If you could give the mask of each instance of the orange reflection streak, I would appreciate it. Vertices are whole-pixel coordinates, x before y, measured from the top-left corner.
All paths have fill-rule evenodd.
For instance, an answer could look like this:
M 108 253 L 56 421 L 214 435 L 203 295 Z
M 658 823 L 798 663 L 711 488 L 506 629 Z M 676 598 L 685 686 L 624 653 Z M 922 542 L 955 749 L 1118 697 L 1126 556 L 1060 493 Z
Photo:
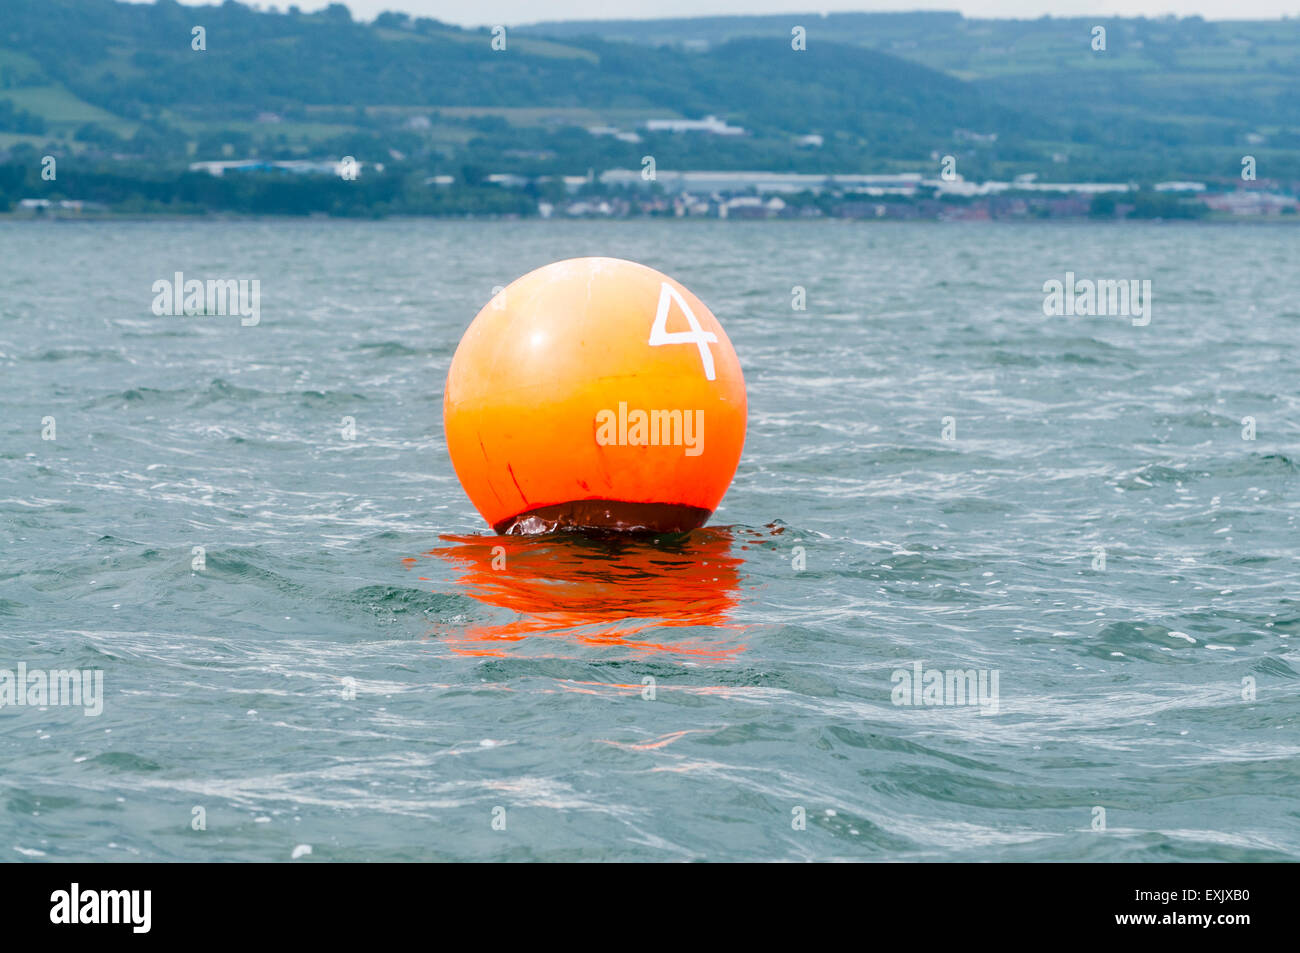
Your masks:
M 563 638 L 582 645 L 623 646 L 641 653 L 664 653 L 697 661 L 718 662 L 744 652 L 744 644 L 689 638 L 657 641 L 639 637 L 647 631 L 672 627 L 707 627 L 739 632 L 745 627 L 729 622 L 729 613 L 738 604 L 741 560 L 731 555 L 732 533 L 728 528 L 710 527 L 679 536 L 654 538 L 598 537 L 569 534 L 538 536 L 441 536 L 448 544 L 421 555 L 442 558 L 459 573 L 458 583 L 483 604 L 519 613 L 523 618 L 503 623 L 472 623 L 463 629 L 439 629 L 436 636 L 460 655 L 506 656 L 508 647 L 503 645 L 536 637 Z M 410 570 L 420 565 L 415 558 L 404 560 Z

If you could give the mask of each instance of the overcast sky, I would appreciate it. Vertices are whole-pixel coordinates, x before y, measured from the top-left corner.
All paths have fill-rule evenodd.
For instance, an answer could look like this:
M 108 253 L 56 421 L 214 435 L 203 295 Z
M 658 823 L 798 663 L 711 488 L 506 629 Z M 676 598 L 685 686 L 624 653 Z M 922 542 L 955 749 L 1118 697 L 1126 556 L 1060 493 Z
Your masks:
M 1276 18 L 1286 15 L 1300 16 L 1300 0 L 655 0 L 441 0 L 344 0 L 356 19 L 371 19 L 384 10 L 401 11 L 467 26 L 531 23 L 543 20 L 580 19 L 660 18 L 709 15 L 844 11 L 958 10 L 968 17 L 1016 17 L 1105 15 L 1158 16 L 1170 13 L 1186 16 L 1196 14 L 1213 19 Z M 293 2 L 303 10 L 315 10 L 328 5 L 329 0 L 261 0 L 253 6 L 286 8 Z

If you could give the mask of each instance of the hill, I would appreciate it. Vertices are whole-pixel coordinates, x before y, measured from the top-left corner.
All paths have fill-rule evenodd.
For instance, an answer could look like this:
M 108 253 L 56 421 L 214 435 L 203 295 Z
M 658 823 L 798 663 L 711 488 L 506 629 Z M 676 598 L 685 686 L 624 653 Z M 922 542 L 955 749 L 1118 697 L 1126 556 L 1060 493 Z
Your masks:
M 184 7 L 168 0 L 152 6 L 103 0 L 8 0 L 5 25 L 0 35 L 0 103 L 9 102 L 13 115 L 0 114 L 0 130 L 145 154 L 216 158 L 231 151 L 286 156 L 328 148 L 383 158 L 389 150 L 442 155 L 483 139 L 499 151 L 564 152 L 570 173 L 611 162 L 636 166 L 645 150 L 616 139 L 598 143 L 585 134 L 586 125 L 635 125 L 646 118 L 719 116 L 753 134 L 725 145 L 710 161 L 733 167 L 759 162 L 797 165 L 807 158 L 791 146 L 793 136 L 820 131 L 832 139 L 835 160 L 850 171 L 888 160 L 914 162 L 951 143 L 954 129 L 967 128 L 1011 138 L 1026 136 L 1040 126 L 959 79 L 881 52 L 845 44 L 825 44 L 814 54 L 796 54 L 784 38 L 741 37 L 721 44 L 707 56 L 591 38 L 556 41 L 508 34 L 505 50 L 493 50 L 488 31 L 467 31 L 433 21 L 386 14 L 373 24 L 355 23 L 340 5 L 313 15 L 263 13 L 230 2 L 219 7 Z M 664 137 L 662 159 L 690 165 L 693 142 Z M 191 50 L 191 30 L 203 26 L 207 50 Z
M 695 51 L 699 56 L 736 39 L 787 36 L 792 24 L 805 25 L 811 45 L 831 40 L 887 53 L 938 70 L 968 83 L 992 101 L 1066 132 L 1062 142 L 1075 167 L 1084 165 L 1099 172 L 1160 168 L 1186 176 L 1230 174 L 1242 151 L 1268 156 L 1271 166 L 1289 178 L 1297 174 L 1296 154 L 1300 147 L 1300 17 L 1269 21 L 1207 21 L 1201 18 L 1042 17 L 1034 20 L 970 19 L 949 12 L 853 13 L 710 17 L 680 19 L 542 22 L 520 30 L 566 40 L 584 37 Z M 1105 50 L 1093 49 L 1093 31 L 1105 27 Z
M 6 0 L 0 28 L 0 166 L 0 205 L 32 193 L 38 157 L 53 155 L 78 175 L 40 193 L 140 207 L 299 211 L 519 211 L 565 188 L 538 177 L 596 177 L 607 169 L 638 169 L 647 155 L 663 170 L 761 170 L 812 174 L 938 172 L 943 156 L 953 156 L 964 178 L 1009 180 L 1020 175 L 1077 181 L 1233 180 L 1248 152 L 1270 178 L 1300 180 L 1300 20 L 1228 25 L 1197 20 L 1107 20 L 1106 48 L 1095 51 L 1088 20 L 979 21 L 952 14 L 855 14 L 538 24 L 509 28 L 503 36 L 389 12 L 363 24 L 337 3 L 317 13 L 259 11 L 233 2 L 204 7 L 91 0 Z M 279 163 L 352 156 L 372 172 L 363 188 L 271 186 L 249 172 L 249 183 L 215 183 L 188 171 L 193 163 L 246 158 L 255 171 Z M 489 188 L 493 174 L 528 178 L 531 203 Z M 648 121 L 717 117 L 705 131 L 676 132 Z M 463 193 L 453 201 L 429 191 L 431 183 L 454 182 Z M 806 29 L 807 49 L 792 49 L 791 28 Z

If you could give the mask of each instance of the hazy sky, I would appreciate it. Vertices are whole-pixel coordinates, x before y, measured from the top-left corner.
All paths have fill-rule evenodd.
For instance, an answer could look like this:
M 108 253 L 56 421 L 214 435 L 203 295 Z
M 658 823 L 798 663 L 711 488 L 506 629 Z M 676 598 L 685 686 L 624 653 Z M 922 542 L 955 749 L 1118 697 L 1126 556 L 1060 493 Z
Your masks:
M 1214 19 L 1274 18 L 1300 15 L 1300 0 L 648 0 L 439 0 L 343 0 L 357 19 L 370 19 L 383 10 L 401 11 L 463 25 L 515 24 L 562 19 L 655 18 L 731 14 L 845 11 L 957 10 L 969 17 L 1036 17 L 1049 13 L 1055 16 L 1196 14 Z M 328 5 L 329 0 L 261 0 L 253 6 L 286 8 L 294 1 L 302 10 L 315 10 Z

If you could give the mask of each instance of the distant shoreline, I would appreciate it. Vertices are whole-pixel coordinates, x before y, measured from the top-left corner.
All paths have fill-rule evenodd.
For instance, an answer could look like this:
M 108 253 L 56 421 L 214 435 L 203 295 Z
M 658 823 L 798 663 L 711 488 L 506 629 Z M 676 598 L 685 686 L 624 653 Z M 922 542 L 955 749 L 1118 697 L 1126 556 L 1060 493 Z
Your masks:
M 88 214 L 0 212 L 0 223 L 99 224 L 144 223 L 246 223 L 261 222 L 294 223 L 376 223 L 418 221 L 441 222 L 532 222 L 549 224 L 667 222 L 682 224 L 722 223 L 735 224 L 827 224 L 840 223 L 864 226 L 909 225 L 924 224 L 949 226 L 968 225 L 1108 225 L 1127 226 L 1151 224 L 1178 225 L 1271 225 L 1294 226 L 1300 223 L 1300 216 L 1238 216 L 1230 215 L 1189 218 L 1011 217 L 976 219 L 914 218 L 854 218 L 839 216 L 751 218 L 720 218 L 716 216 L 570 216 L 545 218 L 537 215 L 438 215 L 396 214 L 380 216 L 360 216 L 204 213 L 100 213 Z

